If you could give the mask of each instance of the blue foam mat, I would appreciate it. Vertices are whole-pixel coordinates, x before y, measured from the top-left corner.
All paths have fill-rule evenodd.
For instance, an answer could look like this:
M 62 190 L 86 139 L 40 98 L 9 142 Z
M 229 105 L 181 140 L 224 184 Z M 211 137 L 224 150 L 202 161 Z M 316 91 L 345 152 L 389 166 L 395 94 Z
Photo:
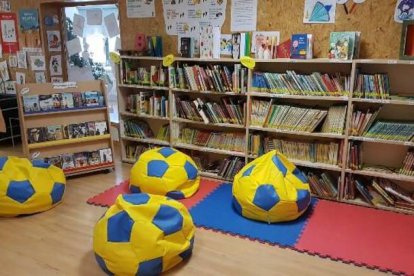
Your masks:
M 299 239 L 303 230 L 305 227 L 310 216 L 311 211 L 318 200 L 313 199 L 311 205 L 305 214 L 295 221 L 271 224 L 250 220 L 243 217 L 234 210 L 232 204 L 232 188 L 231 184 L 223 184 L 212 193 L 190 210 L 194 223 L 198 226 L 238 235 L 261 241 L 279 245 L 293 247 Z

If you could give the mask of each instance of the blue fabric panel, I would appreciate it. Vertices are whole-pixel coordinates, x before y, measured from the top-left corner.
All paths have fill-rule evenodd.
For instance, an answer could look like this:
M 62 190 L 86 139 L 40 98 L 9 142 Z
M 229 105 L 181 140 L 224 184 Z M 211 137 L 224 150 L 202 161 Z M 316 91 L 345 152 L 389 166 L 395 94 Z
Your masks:
M 32 161 L 33 168 L 34 167 L 40 168 L 44 168 L 46 169 L 50 167 L 51 166 L 50 164 L 43 161 L 44 160 L 38 160 L 36 159 Z
M 55 204 L 61 201 L 65 190 L 65 185 L 61 183 L 54 183 L 54 185 L 51 193 L 52 203 L 53 204 Z
M 274 155 L 272 159 L 276 167 L 282 172 L 283 176 L 286 176 L 287 170 L 287 169 L 282 162 L 278 157 L 277 155 Z
M 0 156 L 0 170 L 2 170 L 4 166 L 8 159 L 8 157 L 2 156 Z
M 187 174 L 188 179 L 193 180 L 197 178 L 198 172 L 197 168 L 192 164 L 190 162 L 186 161 L 184 168 Z
M 171 148 L 167 147 L 164 147 L 159 150 L 157 151 L 166 158 L 167 158 L 171 155 L 175 153 L 176 151 Z
M 245 170 L 242 176 L 245 177 L 246 176 L 250 176 L 253 169 L 254 169 L 255 165 L 250 166 L 246 171 Z
M 253 200 L 253 203 L 257 206 L 266 211 L 268 211 L 274 207 L 280 200 L 280 199 L 273 186 L 269 184 L 265 184 L 259 186 L 256 191 L 255 196 Z
M 141 191 L 139 187 L 134 186 L 130 185 L 130 188 L 129 186 L 131 193 L 141 193 Z
M 190 210 L 194 222 L 197 226 L 201 226 L 250 238 L 283 246 L 294 246 L 299 239 L 300 235 L 306 224 L 309 216 L 309 211 L 312 207 L 309 208 L 307 212 L 295 221 L 271 224 L 250 220 L 245 218 L 238 214 L 232 206 L 232 188 L 230 184 L 223 184 L 201 202 Z M 312 204 L 314 205 L 317 201 L 313 199 Z
M 10 181 L 9 184 L 7 191 L 7 196 L 16 201 L 20 203 L 23 203 L 27 201 L 35 192 L 35 191 L 29 180 L 25 180 L 21 181 Z
M 293 172 L 294 175 L 304 183 L 308 183 L 308 180 L 306 176 L 304 175 L 302 171 L 301 171 L 297 168 L 295 168 Z
M 180 191 L 171 191 L 167 193 L 166 196 L 176 200 L 183 199 L 185 198 L 184 194 Z
M 169 166 L 165 161 L 161 160 L 152 160 L 148 162 L 147 167 L 147 175 L 151 177 L 159 177 L 159 178 L 163 177 Z
M 183 223 L 183 218 L 179 211 L 176 209 L 170 206 L 165 205 L 161 205 L 156 215 L 154 216 L 153 223 L 155 225 L 164 232 L 165 236 L 166 235 L 172 234 L 181 230 Z
M 194 245 L 194 237 L 193 237 L 190 242 L 190 247 L 186 250 L 179 254 L 180 257 L 184 260 L 190 257 L 191 256 Z
M 134 222 L 133 221 L 125 211 L 122 211 L 118 213 L 109 218 L 107 224 L 107 233 L 108 237 L 107 237 L 109 242 L 129 242 L 130 240 L 131 233 Z
M 136 275 L 141 276 L 148 276 L 157 275 L 161 274 L 163 265 L 162 262 L 162 257 L 158 258 L 157 258 L 150 260 L 141 262 L 139 265 Z
M 105 261 L 100 256 L 95 253 L 95 256 L 96 260 L 101 268 L 107 275 L 112 275 L 110 276 L 114 275 L 107 267 Z
M 124 194 L 122 195 L 123 199 L 129 203 L 136 205 L 139 205 L 144 204 L 148 202 L 150 198 L 148 194 L 144 193 L 137 193 L 139 194 L 133 193 L 135 194 Z
M 305 190 L 297 190 L 297 203 L 299 212 L 302 212 L 309 204 L 311 200 L 310 194 L 309 191 Z

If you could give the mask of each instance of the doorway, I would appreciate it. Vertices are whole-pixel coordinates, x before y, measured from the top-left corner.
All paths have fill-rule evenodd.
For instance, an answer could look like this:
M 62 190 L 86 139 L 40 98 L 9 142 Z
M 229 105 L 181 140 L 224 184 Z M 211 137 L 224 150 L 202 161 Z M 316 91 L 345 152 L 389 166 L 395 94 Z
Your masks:
M 65 40 L 68 41 L 75 39 L 80 39 L 80 48 L 74 53 L 68 50 L 66 59 L 67 67 L 68 81 L 78 81 L 99 79 L 105 81 L 108 93 L 108 104 L 111 122 L 118 123 L 117 85 L 115 65 L 109 60 L 109 53 L 121 48 L 120 42 L 119 25 L 119 13 L 118 6 L 114 4 L 106 4 L 104 5 L 87 5 L 64 7 L 65 29 Z

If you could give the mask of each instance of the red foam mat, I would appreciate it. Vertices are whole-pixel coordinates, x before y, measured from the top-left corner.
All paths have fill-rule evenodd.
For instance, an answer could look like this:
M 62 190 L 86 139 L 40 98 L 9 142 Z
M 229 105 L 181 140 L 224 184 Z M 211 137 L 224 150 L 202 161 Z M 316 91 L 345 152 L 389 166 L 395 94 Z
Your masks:
M 351 205 L 322 200 L 320 200 L 316 206 L 312 216 L 295 248 L 322 256 L 328 256 L 333 259 L 339 259 L 345 262 L 349 262 L 396 273 L 400 273 L 414 275 L 414 216 L 412 216 Z
M 112 205 L 115 201 L 118 195 L 128 193 L 130 193 L 129 188 L 129 180 L 125 180 L 119 184 L 99 194 L 88 199 L 87 202 L 88 204 L 100 206 L 104 207 L 108 207 Z M 200 183 L 200 187 L 196 194 L 189 198 L 180 200 L 178 201 L 182 202 L 189 209 L 202 200 L 209 194 L 217 188 L 222 182 L 202 178 Z

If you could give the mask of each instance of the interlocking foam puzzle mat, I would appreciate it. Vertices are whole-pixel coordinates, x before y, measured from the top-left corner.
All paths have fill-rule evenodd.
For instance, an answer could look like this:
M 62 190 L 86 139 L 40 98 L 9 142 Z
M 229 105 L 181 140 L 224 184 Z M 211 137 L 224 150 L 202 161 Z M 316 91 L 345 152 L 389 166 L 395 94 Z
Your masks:
M 203 179 L 200 185 L 200 190 L 190 199 L 181 200 L 189 209 L 196 226 L 260 242 L 289 248 L 301 252 L 305 252 L 309 254 L 379 270 L 399 274 L 414 275 L 414 216 L 324 200 L 313 199 L 310 207 L 306 213 L 296 221 L 283 223 L 271 224 L 249 220 L 241 216 L 233 209 L 232 200 L 231 184 Z M 127 180 L 101 194 L 89 199 L 87 203 L 102 206 L 110 206 L 115 200 L 116 196 L 122 193 L 129 193 Z

